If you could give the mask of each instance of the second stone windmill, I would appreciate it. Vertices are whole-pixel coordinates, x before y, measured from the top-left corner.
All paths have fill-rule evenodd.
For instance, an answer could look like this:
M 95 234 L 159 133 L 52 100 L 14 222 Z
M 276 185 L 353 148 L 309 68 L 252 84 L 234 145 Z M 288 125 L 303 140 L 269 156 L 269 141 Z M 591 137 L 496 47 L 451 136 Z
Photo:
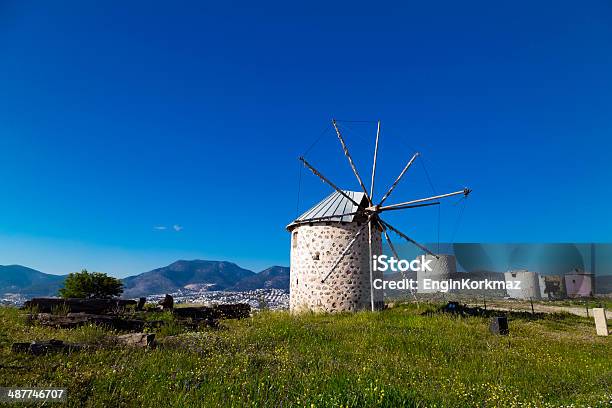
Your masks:
M 335 190 L 332 194 L 303 214 L 286 227 L 291 233 L 290 309 L 295 312 L 308 310 L 330 312 L 353 311 L 368 309 L 373 311 L 382 309 L 384 305 L 382 290 L 374 288 L 373 281 L 382 278 L 382 272 L 372 270 L 372 256 L 382 254 L 382 236 L 386 240 L 395 257 L 399 258 L 389 237 L 388 229 L 432 256 L 438 256 L 381 218 L 382 213 L 386 212 L 439 204 L 438 199 L 459 195 L 467 196 L 471 191 L 466 188 L 455 192 L 386 205 L 386 201 L 420 153 L 413 155 L 377 204 L 374 200 L 374 190 L 380 129 L 380 122 L 378 122 L 369 192 L 362 180 L 335 120 L 332 123 L 344 153 L 362 191 L 342 190 L 302 157 L 299 158 L 309 170 Z

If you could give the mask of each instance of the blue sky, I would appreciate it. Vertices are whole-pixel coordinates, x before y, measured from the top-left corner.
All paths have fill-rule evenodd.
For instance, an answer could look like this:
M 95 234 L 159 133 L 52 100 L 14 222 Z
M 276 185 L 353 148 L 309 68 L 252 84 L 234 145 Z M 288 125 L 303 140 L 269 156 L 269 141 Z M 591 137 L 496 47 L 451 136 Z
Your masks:
M 467 186 L 475 190 L 465 205 L 452 200 L 441 207 L 392 214 L 387 220 L 421 241 L 482 242 L 611 242 L 612 234 L 610 166 L 612 98 L 612 7 L 609 2 L 425 2 L 421 4 L 356 2 L 261 3 L 155 2 L 0 2 L 0 264 L 18 263 L 52 273 L 65 273 L 85 268 L 123 276 L 138 273 L 184 258 L 227 259 L 256 270 L 275 264 L 289 264 L 289 235 L 283 226 L 331 191 L 304 170 L 300 181 L 298 158 L 318 139 L 306 158 L 344 188 L 358 189 L 332 131 L 329 119 L 383 121 L 377 191 L 385 189 L 416 149 L 424 154 L 388 202 L 397 202 Z M 372 123 L 340 123 L 364 179 L 369 173 L 375 128 Z

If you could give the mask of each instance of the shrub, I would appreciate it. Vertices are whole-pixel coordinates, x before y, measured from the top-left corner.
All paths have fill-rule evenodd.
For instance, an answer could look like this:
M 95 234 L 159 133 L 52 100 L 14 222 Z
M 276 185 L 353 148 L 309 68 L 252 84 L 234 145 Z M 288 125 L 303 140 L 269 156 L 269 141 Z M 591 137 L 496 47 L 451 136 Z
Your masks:
M 59 290 L 59 295 L 64 298 L 87 298 L 108 299 L 120 296 L 123 291 L 123 285 L 121 280 L 109 276 L 104 273 L 94 272 L 91 273 L 86 270 L 82 270 L 81 272 L 69 274 L 64 283 L 64 287 Z

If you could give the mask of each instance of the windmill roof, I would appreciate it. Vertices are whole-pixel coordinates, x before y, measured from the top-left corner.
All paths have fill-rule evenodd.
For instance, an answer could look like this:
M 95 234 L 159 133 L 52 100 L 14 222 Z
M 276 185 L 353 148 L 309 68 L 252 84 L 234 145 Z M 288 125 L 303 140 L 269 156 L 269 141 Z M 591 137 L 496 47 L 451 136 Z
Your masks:
M 345 190 L 343 190 L 345 194 L 352 198 L 356 202 L 360 204 L 358 207 L 345 196 L 336 191 L 331 194 L 304 213 L 286 227 L 290 229 L 300 224 L 315 222 L 352 222 L 357 215 L 342 215 L 352 213 L 357 211 L 359 207 L 363 208 L 367 206 L 367 200 L 365 193 Z M 321 220 L 320 217 L 331 217 Z

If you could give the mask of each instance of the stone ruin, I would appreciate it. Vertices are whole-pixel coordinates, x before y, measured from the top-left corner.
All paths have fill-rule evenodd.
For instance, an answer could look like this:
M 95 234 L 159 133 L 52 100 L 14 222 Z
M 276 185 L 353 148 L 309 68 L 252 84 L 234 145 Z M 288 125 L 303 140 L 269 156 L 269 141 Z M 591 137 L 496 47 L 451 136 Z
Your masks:
M 119 345 L 141 347 L 155 347 L 155 334 L 149 332 L 168 324 L 164 321 L 146 319 L 146 313 L 168 311 L 174 315 L 174 319 L 189 330 L 197 330 L 203 327 L 217 327 L 221 319 L 240 319 L 250 317 L 251 309 L 249 304 L 222 304 L 211 306 L 184 307 L 174 308 L 173 296 L 167 295 L 159 304 L 159 308 L 149 309 L 144 307 L 146 299 L 141 297 L 139 301 L 116 299 L 80 299 L 34 298 L 24 304 L 22 309 L 29 310 L 28 320 L 43 326 L 66 329 L 92 324 L 104 327 L 121 332 L 130 332 L 115 337 L 115 343 Z M 81 345 L 64 343 L 59 340 L 52 339 L 47 341 L 26 343 L 14 343 L 11 351 L 38 355 L 54 352 L 70 352 L 82 349 Z

